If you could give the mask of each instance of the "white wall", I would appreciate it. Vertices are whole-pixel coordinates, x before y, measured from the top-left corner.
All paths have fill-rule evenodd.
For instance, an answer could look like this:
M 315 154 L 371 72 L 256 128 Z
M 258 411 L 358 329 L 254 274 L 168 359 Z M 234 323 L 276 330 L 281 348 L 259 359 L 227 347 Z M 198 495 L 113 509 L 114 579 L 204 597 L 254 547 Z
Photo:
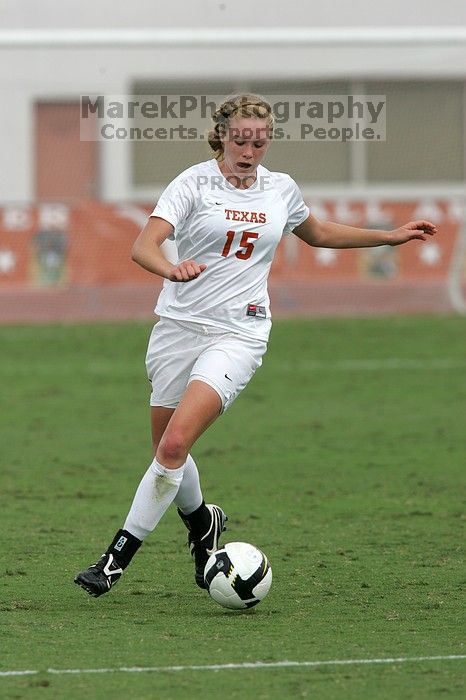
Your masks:
M 127 94 L 134 79 L 255 79 L 329 79 L 341 77 L 354 80 L 373 77 L 394 78 L 466 77 L 466 43 L 448 46 L 360 47 L 325 47 L 237 48 L 233 46 L 215 48 L 69 49 L 10 49 L 0 48 L 0 132 L 2 136 L 0 155 L 0 173 L 9 175 L 0 179 L 0 202 L 29 200 L 33 197 L 33 104 L 39 98 L 66 99 L 89 93 Z M 115 0 L 111 3 L 92 0 L 80 0 L 78 5 L 70 0 L 0 0 L 0 29 L 79 27 L 83 28 L 174 27 L 182 26 L 199 27 L 234 26 L 240 29 L 261 26 L 379 26 L 466 25 L 466 2 L 462 0 L 382 0 L 333 0 L 329 3 L 310 3 L 305 0 L 287 4 L 280 0 L 189 0 L 161 3 L 151 0 Z M 104 195 L 114 198 L 125 198 L 131 195 L 128 184 L 128 154 L 124 144 L 102 144 Z
M 211 27 L 224 26 L 247 27 L 268 26 L 272 27 L 297 26 L 329 27 L 338 26 L 418 26 L 466 25 L 466 3 L 462 0 L 351 0 L 332 0 L 328 2 L 313 2 L 302 0 L 286 3 L 281 0 L 209 0 L 179 0 L 175 2 L 151 0 L 114 0 L 110 3 L 105 0 L 80 0 L 78 4 L 73 0 L 0 0 L 0 24 L 2 28 L 36 28 L 69 27 L 76 28 L 115 27 Z

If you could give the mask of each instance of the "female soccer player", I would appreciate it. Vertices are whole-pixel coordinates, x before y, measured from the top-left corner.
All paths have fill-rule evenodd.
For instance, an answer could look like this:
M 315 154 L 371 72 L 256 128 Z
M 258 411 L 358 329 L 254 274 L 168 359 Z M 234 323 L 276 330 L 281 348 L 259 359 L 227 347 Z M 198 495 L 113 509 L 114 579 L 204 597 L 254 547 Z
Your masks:
M 155 527 L 173 501 L 188 530 L 188 543 L 195 562 L 195 581 L 204 588 L 203 570 L 209 555 L 218 548 L 219 536 L 225 528 L 226 515 L 219 506 L 204 504 L 197 467 L 189 451 L 204 431 L 229 407 L 259 367 L 266 349 L 271 323 L 266 281 L 280 237 L 293 233 L 311 247 L 350 248 L 401 244 L 414 239 L 425 240 L 437 230 L 429 221 L 412 221 L 393 231 L 367 230 L 318 220 L 309 211 L 295 182 L 289 175 L 268 171 L 261 163 L 269 147 L 273 126 L 272 107 L 259 96 L 246 93 L 227 99 L 214 114 L 215 126 L 208 139 L 215 157 L 186 169 L 167 186 L 133 248 L 132 259 L 148 271 L 166 279 L 155 310 L 160 319 L 151 333 L 146 360 L 152 391 L 150 401 L 154 458 L 137 489 L 125 522 L 97 563 L 77 575 L 74 581 L 95 597 L 107 592 L 116 583 L 143 541 Z M 167 237 L 176 241 L 179 263 L 171 264 L 160 250 Z

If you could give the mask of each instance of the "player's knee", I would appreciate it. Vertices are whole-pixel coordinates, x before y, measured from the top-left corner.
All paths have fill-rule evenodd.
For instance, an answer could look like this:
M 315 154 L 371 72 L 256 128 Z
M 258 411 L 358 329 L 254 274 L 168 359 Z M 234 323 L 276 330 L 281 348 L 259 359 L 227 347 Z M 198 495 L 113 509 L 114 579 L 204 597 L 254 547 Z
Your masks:
M 173 429 L 166 432 L 159 443 L 157 450 L 157 458 L 160 463 L 166 466 L 170 467 L 174 464 L 179 463 L 183 464 L 186 459 L 189 450 L 189 446 L 182 432 Z

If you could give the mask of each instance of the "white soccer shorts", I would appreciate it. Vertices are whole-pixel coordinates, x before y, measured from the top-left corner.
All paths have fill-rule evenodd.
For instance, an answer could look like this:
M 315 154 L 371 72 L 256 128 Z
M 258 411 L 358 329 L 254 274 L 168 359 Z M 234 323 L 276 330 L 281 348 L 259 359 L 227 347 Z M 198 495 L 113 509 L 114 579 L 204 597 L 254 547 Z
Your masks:
M 252 377 L 257 368 L 262 365 L 262 358 L 267 348 L 267 342 L 260 339 L 247 337 L 194 322 L 177 321 L 164 317 L 157 322 L 150 336 L 146 358 L 147 374 L 152 386 L 150 405 L 176 408 L 189 382 L 193 380 L 201 380 L 211 386 L 220 396 L 224 412 L 230 406 Z

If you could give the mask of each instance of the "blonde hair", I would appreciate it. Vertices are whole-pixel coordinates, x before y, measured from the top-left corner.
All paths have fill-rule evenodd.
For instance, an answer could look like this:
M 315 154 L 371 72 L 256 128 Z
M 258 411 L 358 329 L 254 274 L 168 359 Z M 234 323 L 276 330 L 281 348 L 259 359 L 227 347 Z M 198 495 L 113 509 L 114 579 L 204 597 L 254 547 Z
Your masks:
M 271 135 L 273 129 L 274 119 L 271 106 L 259 95 L 247 93 L 241 94 L 228 97 L 217 109 L 213 115 L 214 128 L 209 131 L 208 138 L 208 142 L 214 153 L 214 157 L 218 160 L 222 160 L 224 156 L 224 147 L 221 138 L 226 132 L 231 119 L 236 117 L 243 118 L 254 118 L 266 120 L 268 129 Z

